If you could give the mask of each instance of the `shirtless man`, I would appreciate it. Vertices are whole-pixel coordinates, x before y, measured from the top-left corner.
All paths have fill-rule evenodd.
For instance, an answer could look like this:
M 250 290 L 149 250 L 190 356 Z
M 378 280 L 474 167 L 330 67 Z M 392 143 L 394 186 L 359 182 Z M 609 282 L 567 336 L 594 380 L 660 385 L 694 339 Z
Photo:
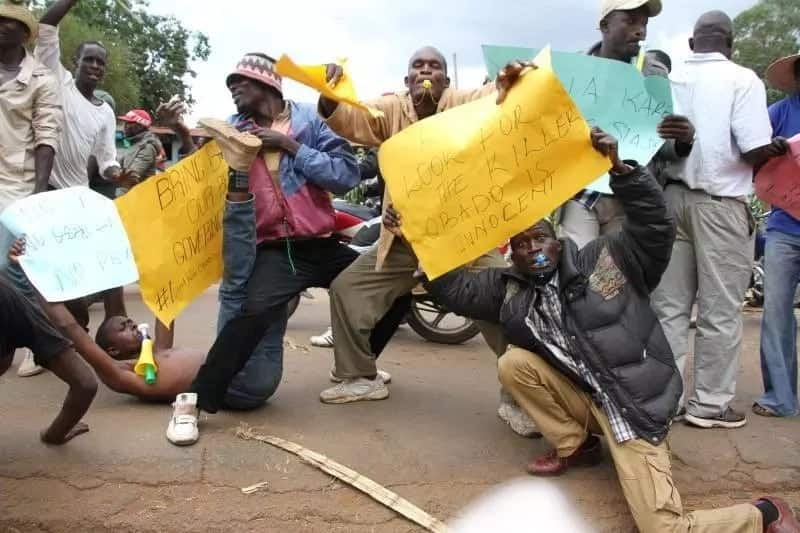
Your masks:
M 175 396 L 186 389 L 205 359 L 205 352 L 198 350 L 173 348 L 174 330 L 156 321 L 153 353 L 158 369 L 158 379 L 154 385 L 148 385 L 133 370 L 141 350 L 142 337 L 135 323 L 128 317 L 116 316 L 106 319 L 98 329 L 96 340 L 93 340 L 63 303 L 49 303 L 40 298 L 39 303 L 46 315 L 68 341 L 72 343 L 75 349 L 94 370 L 100 380 L 113 391 L 132 395 L 148 401 L 173 401 Z M 10 260 L 15 263 L 25 251 L 25 239 L 17 239 L 10 249 Z
M 133 320 L 125 316 L 113 316 L 106 319 L 99 327 L 94 341 L 76 318 L 64 304 L 43 302 L 40 297 L 42 308 L 63 335 L 72 342 L 76 350 L 94 369 L 99 379 L 112 390 L 150 401 L 171 402 L 188 388 L 206 358 L 206 351 L 173 348 L 174 330 L 156 322 L 153 355 L 158 367 L 158 379 L 154 385 L 148 385 L 133 370 L 141 349 L 142 337 Z M 246 257 L 248 248 L 254 245 L 256 223 L 252 197 L 249 193 L 229 193 L 224 216 L 227 227 L 236 226 L 237 230 L 223 232 L 223 248 L 225 257 Z M 247 374 L 244 370 L 236 376 L 228 388 L 224 400 L 225 408 L 252 409 L 262 404 L 270 396 L 263 391 L 273 391 L 280 376 Z M 242 150 L 257 150 L 262 143 L 251 136 L 234 132 L 231 139 L 218 138 L 223 155 L 230 164 Z M 19 239 L 11 246 L 10 257 L 13 262 L 25 252 L 25 239 Z M 239 288 L 226 267 L 222 287 L 229 292 L 235 292 Z M 244 141 L 257 143 L 255 148 L 247 145 Z

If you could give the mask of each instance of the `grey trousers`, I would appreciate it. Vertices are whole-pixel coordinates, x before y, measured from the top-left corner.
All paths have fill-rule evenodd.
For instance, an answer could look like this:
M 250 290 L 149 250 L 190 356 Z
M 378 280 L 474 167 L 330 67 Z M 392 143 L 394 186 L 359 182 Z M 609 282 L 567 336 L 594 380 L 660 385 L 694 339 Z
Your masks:
M 569 238 L 576 242 L 579 248 L 583 248 L 587 244 L 600 236 L 615 232 L 621 229 L 624 218 L 624 213 L 618 200 L 610 196 L 603 196 L 591 210 L 587 208 L 578 201 L 571 200 L 562 206 L 558 216 L 559 224 L 557 232 L 559 238 Z
M 370 348 L 369 336 L 378 320 L 387 312 L 396 299 L 410 292 L 419 283 L 413 276 L 419 262 L 407 244 L 399 239 L 395 239 L 381 270 L 376 272 L 377 246 L 360 256 L 334 280 L 330 287 L 330 297 L 336 373 L 341 378 L 371 377 L 376 374 L 376 359 Z M 505 351 L 507 344 L 500 325 L 477 322 L 486 341 L 499 358 Z M 506 267 L 506 262 L 496 250 L 479 258 L 474 264 L 473 268 Z
M 694 351 L 694 389 L 683 393 L 688 396 L 687 413 L 700 417 L 712 417 L 722 414 L 734 399 L 743 333 L 741 307 L 750 278 L 754 251 L 754 225 L 744 198 L 717 197 L 676 184 L 667 185 L 665 193 L 667 203 L 677 225 L 677 234 L 670 263 L 657 290 L 651 295 L 651 302 L 660 320 L 675 356 L 678 367 L 685 380 L 691 310 L 696 301 L 698 308 L 697 324 Z

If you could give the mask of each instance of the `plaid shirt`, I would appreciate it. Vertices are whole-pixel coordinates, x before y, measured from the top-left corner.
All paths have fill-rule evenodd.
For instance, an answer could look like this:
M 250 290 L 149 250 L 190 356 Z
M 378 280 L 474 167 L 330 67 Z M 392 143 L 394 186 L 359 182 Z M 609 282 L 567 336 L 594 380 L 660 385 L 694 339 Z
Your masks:
M 596 378 L 583 362 L 573 355 L 577 350 L 567 337 L 562 320 L 562 307 L 558 292 L 558 276 L 556 273 L 546 285 L 534 287 L 536 292 L 526 319 L 526 323 L 532 332 L 550 351 L 553 356 L 587 383 L 594 392 L 594 398 L 603 409 L 610 423 L 615 439 L 619 443 L 638 438 L 629 424 L 623 417 L 617 407 L 600 386 Z

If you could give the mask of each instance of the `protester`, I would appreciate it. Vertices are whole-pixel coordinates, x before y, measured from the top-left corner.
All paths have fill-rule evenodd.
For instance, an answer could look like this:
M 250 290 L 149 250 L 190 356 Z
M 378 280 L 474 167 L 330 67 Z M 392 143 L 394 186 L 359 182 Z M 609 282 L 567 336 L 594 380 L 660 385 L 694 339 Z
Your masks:
M 156 321 L 153 353 L 158 369 L 157 384 L 149 385 L 133 371 L 141 351 L 142 339 L 135 322 L 126 316 L 111 316 L 98 327 L 94 342 L 63 304 L 44 304 L 44 310 L 60 327 L 63 334 L 72 341 L 78 352 L 94 369 L 101 381 L 113 391 L 132 395 L 144 400 L 170 402 L 189 388 L 206 358 L 206 352 L 194 349 L 174 347 L 174 324 L 169 328 Z M 224 268 L 220 294 L 228 296 L 221 307 L 219 330 L 229 318 L 225 314 L 225 308 L 246 298 L 246 282 L 255 260 L 253 252 L 256 228 L 255 206 L 252 194 L 238 195 L 231 193 L 227 197 L 223 221 L 223 248 Z M 281 379 L 280 358 L 276 369 L 275 356 L 269 353 L 276 349 L 262 342 L 244 367 L 232 380 L 222 404 L 225 408 L 241 410 L 254 409 L 264 404 L 275 392 Z M 178 131 L 185 127 L 179 117 L 183 110 L 178 106 L 161 107 L 162 114 Z M 24 239 L 18 239 L 12 252 L 18 256 L 24 254 Z M 236 166 L 235 152 L 227 151 L 232 163 Z M 238 143 L 239 138 L 235 137 L 228 141 L 220 141 Z M 247 144 L 243 144 L 239 149 L 247 150 Z
M 687 422 L 702 428 L 737 428 L 746 424 L 746 416 L 733 408 L 743 330 L 741 307 L 750 276 L 754 241 L 754 223 L 748 209 L 747 197 L 752 191 L 753 169 L 786 150 L 780 141 L 772 142 L 764 85 L 754 73 L 730 61 L 733 42 L 733 27 L 730 18 L 722 12 L 715 11 L 701 15 L 689 43 L 693 53 L 672 75 L 675 111 L 688 116 L 697 129 L 693 148 L 680 172 L 667 182 L 665 197 L 677 225 L 677 235 L 670 263 L 652 300 L 681 372 L 685 377 L 691 311 L 694 304 L 698 306 L 697 326 L 694 350 L 694 386 L 685 409 Z
M 797 323 L 793 308 L 794 297 L 800 278 L 800 221 L 779 207 L 774 206 L 767 224 L 767 238 L 764 258 L 765 280 L 764 311 L 762 319 L 761 342 L 761 359 L 765 393 L 753 404 L 753 413 L 764 416 L 794 416 L 798 414 L 798 392 Z M 774 135 L 787 138 L 800 134 L 800 54 L 779 59 L 766 70 L 766 78 L 773 87 L 789 95 L 768 109 Z M 800 180 L 800 168 L 796 177 Z
M 331 286 L 330 294 L 336 375 L 344 381 L 334 387 L 321 392 L 320 399 L 326 403 L 345 403 L 357 401 L 386 399 L 390 393 L 377 375 L 375 355 L 369 350 L 368 333 L 395 300 L 411 291 L 417 283 L 412 276 L 417 267 L 417 259 L 409 246 L 382 228 L 377 247 L 365 253 L 340 275 Z M 404 92 L 385 96 L 367 104 L 383 113 L 383 117 L 376 117 L 365 111 L 321 97 L 318 110 L 333 130 L 356 143 L 375 147 L 412 124 L 435 114 L 492 93 L 496 90 L 494 85 L 487 85 L 477 90 L 459 91 L 450 87 L 446 61 L 441 52 L 432 47 L 424 47 L 415 52 L 409 60 Z M 519 409 L 508 399 L 502 401 L 498 413 L 519 433 L 530 435 L 535 431 Z M 492 350 L 499 356 L 505 351 L 506 341 L 495 325 L 480 323 L 479 327 Z M 476 268 L 505 265 L 505 261 L 496 250 L 475 261 Z M 328 79 L 335 84 L 342 75 L 341 66 L 328 65 Z M 498 79 L 498 85 L 503 92 L 510 87 L 507 79 Z M 387 189 L 383 204 L 385 210 L 391 203 Z M 514 73 L 519 74 L 524 65 L 518 64 Z
M 642 42 L 646 39 L 649 19 L 658 16 L 662 9 L 662 0 L 602 0 L 599 26 L 603 39 L 587 52 L 593 56 L 630 63 L 639 55 Z M 562 206 L 557 217 L 559 235 L 574 240 L 580 248 L 599 236 L 611 234 L 619 230 L 624 219 L 624 209 L 612 195 L 586 189 Z M 658 129 L 658 133 L 667 142 L 654 158 L 654 165 L 665 166 L 667 161 L 679 159 L 687 155 L 694 132 L 691 124 L 683 116 L 671 115 L 664 118 Z M 655 75 L 667 77 L 672 65 L 669 57 L 662 53 L 646 53 L 642 71 L 644 75 Z
M 23 3 L 0 3 L 0 144 L 3 148 L 0 152 L 0 212 L 17 200 L 47 190 L 63 116 L 58 82 L 51 72 L 25 49 L 25 44 L 38 36 L 39 25 L 34 16 Z M 6 252 L 14 237 L 4 226 L 0 225 L 0 275 L 7 275 L 12 281 L 24 279 L 24 275 L 17 265 L 8 265 Z M 24 377 L 39 374 L 43 369 L 34 363 L 34 355 L 28 349 L 18 370 L 18 375 Z
M 28 299 L 4 277 L 0 275 L 0 364 L 0 376 L 10 368 L 16 348 L 27 347 L 35 353 L 35 362 L 51 371 L 70 387 L 59 414 L 48 428 L 41 432 L 41 441 L 50 444 L 63 444 L 75 437 L 90 430 L 81 420 L 91 404 L 96 393 L 97 383 L 92 371 L 77 355 L 69 342 L 58 332 L 39 307 Z M 6 249 L 3 255 L 7 255 Z
M 230 276 L 235 279 L 236 294 L 221 293 L 220 330 L 216 340 L 187 393 L 177 396 L 174 415 L 167 430 L 167 437 L 174 445 L 194 444 L 198 437 L 196 408 L 214 414 L 223 404 L 225 395 L 233 378 L 254 356 L 262 365 L 257 371 L 274 377 L 274 384 L 280 383 L 283 360 L 283 338 L 287 322 L 286 303 L 311 286 L 326 287 L 358 254 L 330 235 L 334 224 L 334 215 L 329 192 L 344 193 L 359 182 L 358 167 L 348 143 L 331 132 L 312 107 L 283 99 L 282 78 L 274 72 L 274 60 L 263 54 L 250 53 L 245 56 L 226 80 L 239 114 L 229 119 L 232 125 L 253 135 L 244 137 L 228 124 L 215 120 L 206 120 L 201 124 L 218 142 L 230 167 L 229 198 L 233 201 L 248 201 L 252 192 L 257 226 L 248 253 L 227 262 Z M 385 320 L 388 333 L 381 336 L 388 341 L 402 317 L 401 313 L 388 313 Z M 254 137 L 261 142 L 254 150 L 244 150 L 242 143 Z M 225 231 L 246 232 L 246 228 L 228 226 Z M 264 358 L 254 355 L 257 349 L 266 353 Z
M 39 25 L 31 11 L 22 3 L 3 2 L 0 6 L 0 144 L 3 148 L 0 152 L 0 212 L 16 201 L 32 194 L 45 191 L 49 180 L 62 119 L 61 101 L 58 83 L 52 73 L 26 50 L 25 44 L 38 36 Z M 0 224 L 0 250 L 7 250 L 14 238 L 8 230 Z M 8 267 L 6 254 L 0 253 L 0 273 Z
M 156 135 L 151 131 L 152 121 L 150 114 L 141 109 L 133 109 L 118 118 L 124 125 L 124 141 L 125 147 L 118 155 L 118 161 L 121 168 L 136 176 L 140 182 L 156 174 L 159 154 L 163 152 L 162 144 Z M 123 188 L 117 191 L 118 197 L 127 190 Z
M 59 36 L 57 26 L 78 0 L 58 0 L 41 17 L 39 34 L 34 52 L 37 59 L 54 72 L 59 80 L 64 106 L 64 126 L 60 135 L 50 183 L 53 188 L 65 188 L 75 186 L 88 186 L 87 165 L 90 156 L 94 155 L 97 159 L 100 172 L 104 178 L 123 186 L 135 184 L 132 174 L 123 172 L 116 160 L 116 146 L 115 142 L 116 122 L 113 112 L 94 92 L 103 79 L 106 71 L 107 51 L 101 43 L 85 42 L 79 45 L 75 52 L 75 73 L 71 73 L 61 64 Z
M 602 446 L 597 434 L 605 437 L 625 497 L 639 531 L 643 533 L 670 531 L 701 531 L 713 533 L 800 531 L 787 503 L 777 498 L 764 498 L 754 502 L 721 509 L 685 513 L 671 476 L 670 454 L 665 441 L 682 392 L 682 381 L 667 341 L 648 299 L 668 264 L 675 231 L 660 187 L 645 167 L 620 161 L 616 139 L 596 128 L 591 133 L 594 148 L 611 159 L 611 187 L 626 213 L 621 231 L 595 239 L 581 250 L 572 239 L 557 240 L 552 225 L 545 219 L 511 239 L 513 267 L 473 273 L 460 269 L 425 285 L 438 300 L 458 314 L 501 324 L 512 346 L 498 361 L 500 380 L 530 416 L 554 450 L 531 460 L 526 469 L 534 476 L 558 476 L 572 467 L 593 465 L 602 461 Z M 386 224 L 398 223 L 388 216 Z

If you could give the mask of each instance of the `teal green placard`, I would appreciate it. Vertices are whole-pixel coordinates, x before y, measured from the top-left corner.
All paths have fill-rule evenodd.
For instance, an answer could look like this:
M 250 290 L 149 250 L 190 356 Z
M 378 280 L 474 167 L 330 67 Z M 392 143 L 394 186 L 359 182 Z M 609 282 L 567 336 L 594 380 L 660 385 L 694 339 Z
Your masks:
M 658 76 L 644 76 L 631 64 L 587 55 L 553 51 L 552 56 L 554 70 L 590 125 L 598 126 L 618 138 L 621 158 L 635 160 L 643 164 L 649 162 L 663 143 L 656 130 L 658 124 L 665 115 L 671 114 L 673 109 L 670 83 L 667 78 Z M 529 60 L 534 58 L 540 50 L 534 48 L 484 45 L 483 50 L 485 64 L 490 75 L 493 79 L 499 70 L 509 62 L 520 59 Z M 607 174 L 588 187 L 606 193 L 611 193 Z

